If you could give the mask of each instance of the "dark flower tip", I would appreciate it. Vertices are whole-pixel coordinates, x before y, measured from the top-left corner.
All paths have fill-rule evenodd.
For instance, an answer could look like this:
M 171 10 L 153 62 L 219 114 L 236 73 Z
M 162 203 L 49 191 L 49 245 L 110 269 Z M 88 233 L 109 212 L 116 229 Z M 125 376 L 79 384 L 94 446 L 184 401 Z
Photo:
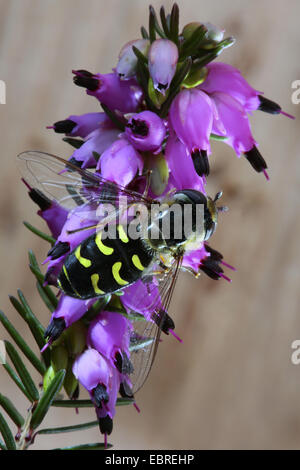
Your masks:
M 268 99 L 261 95 L 258 96 L 258 97 L 260 101 L 260 105 L 259 105 L 258 109 L 264 112 L 266 112 L 270 114 L 280 114 L 281 112 L 281 106 L 276 103 Z
M 42 211 L 44 211 L 50 208 L 52 204 L 52 201 L 43 194 L 40 190 L 33 188 L 31 190 L 30 188 L 29 194 L 30 198 L 39 206 Z
M 48 253 L 47 256 L 50 256 L 52 260 L 58 259 L 59 258 L 65 254 L 70 250 L 70 246 L 68 242 L 59 242 L 51 248 Z
M 225 275 L 223 270 L 220 265 L 223 265 L 230 269 L 235 271 L 236 269 L 223 261 L 223 255 L 206 244 L 205 245 L 205 249 L 210 255 L 202 260 L 201 264 L 198 268 L 202 271 L 213 280 L 219 280 L 221 277 L 229 282 L 233 281 Z
M 107 414 L 107 416 L 103 418 L 99 418 L 99 424 L 100 432 L 103 434 L 110 435 L 113 429 L 113 421 Z
M 99 88 L 100 84 L 100 82 L 96 77 L 95 79 L 93 74 L 85 70 L 80 70 L 76 71 L 71 71 L 76 75 L 73 79 L 74 84 L 78 86 L 86 88 L 90 91 L 95 91 Z
M 66 134 L 71 133 L 74 128 L 75 128 L 77 124 L 73 121 L 69 119 L 64 120 L 58 121 L 54 123 L 53 128 L 56 133 L 62 133 Z
M 48 326 L 44 334 L 44 338 L 48 338 L 49 339 L 49 343 L 54 341 L 60 337 L 60 336 L 66 328 L 65 320 L 62 318 L 53 318 L 49 325 Z
M 209 163 L 206 151 L 197 149 L 193 151 L 191 155 L 193 162 L 195 170 L 200 177 L 205 176 L 203 175 L 208 176 L 210 171 Z
M 166 334 L 169 334 L 169 331 L 175 329 L 175 324 L 171 317 L 169 316 L 167 312 L 160 310 L 162 311 L 156 312 L 155 312 L 152 319 L 157 325 L 161 330 L 163 332 Z
M 258 150 L 256 146 L 253 146 L 253 148 L 247 152 L 245 152 L 245 156 L 255 171 L 260 172 L 258 173 L 263 172 L 268 181 L 269 177 L 266 171 L 267 167 L 267 165 L 264 159 Z
M 121 397 L 126 398 L 134 398 L 134 396 L 130 387 L 125 381 L 120 384 L 119 392 L 121 396 Z
M 98 408 L 102 408 L 103 402 L 106 403 L 108 402 L 109 398 L 109 396 L 106 390 L 106 387 L 102 384 L 98 384 L 96 388 L 93 391 L 93 395 L 95 403 Z
M 128 126 L 132 131 L 135 134 L 140 136 L 145 137 L 148 135 L 149 130 L 147 124 L 144 120 L 136 119 L 132 119 Z
M 122 353 L 117 352 L 115 356 L 115 365 L 117 369 L 120 373 L 128 375 L 133 373 L 134 369 L 132 364 L 126 353 L 123 350 Z

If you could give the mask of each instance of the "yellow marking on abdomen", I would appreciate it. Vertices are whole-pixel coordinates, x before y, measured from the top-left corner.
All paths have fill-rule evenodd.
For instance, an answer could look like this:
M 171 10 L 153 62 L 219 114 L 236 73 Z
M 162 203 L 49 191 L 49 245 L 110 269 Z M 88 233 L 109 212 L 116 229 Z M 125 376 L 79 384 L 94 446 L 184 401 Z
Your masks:
M 91 280 L 93 288 L 95 293 L 99 295 L 105 294 L 105 292 L 101 290 L 98 286 L 99 276 L 96 272 L 95 274 L 91 275 Z
M 132 261 L 134 265 L 138 270 L 143 271 L 145 268 L 142 264 L 138 255 L 136 254 L 135 253 L 132 257 Z
M 118 225 L 117 227 L 121 241 L 124 243 L 128 243 L 129 241 L 129 240 L 124 229 L 122 225 Z
M 97 233 L 95 238 L 95 242 L 99 250 L 105 255 L 111 255 L 114 251 L 114 249 L 103 244 L 102 239 L 101 241 L 102 233 L 103 232 L 98 232 L 100 233 Z
M 63 267 L 63 271 L 66 278 L 69 283 L 70 286 L 73 290 L 76 295 L 80 298 L 81 298 L 81 295 L 79 294 L 71 283 L 67 270 L 64 264 Z
M 80 253 L 81 247 L 81 245 L 79 245 L 75 251 L 75 253 L 74 253 L 76 258 L 79 262 L 80 264 L 86 268 L 89 268 L 92 264 L 92 263 L 89 259 L 82 257 Z
M 120 262 L 116 262 L 112 267 L 112 273 L 115 280 L 119 285 L 124 286 L 128 284 L 128 281 L 125 280 L 121 278 L 119 272 L 122 266 L 122 263 Z

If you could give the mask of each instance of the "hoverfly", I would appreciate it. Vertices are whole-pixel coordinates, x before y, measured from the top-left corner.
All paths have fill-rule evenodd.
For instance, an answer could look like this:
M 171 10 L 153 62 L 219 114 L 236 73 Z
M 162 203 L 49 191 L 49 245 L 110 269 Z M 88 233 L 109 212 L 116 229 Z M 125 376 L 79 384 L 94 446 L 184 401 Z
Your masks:
M 127 204 L 125 211 L 132 207 L 141 205 L 150 213 L 151 206 L 159 202 L 147 196 L 147 190 L 142 194 L 104 179 L 98 174 L 81 168 L 57 156 L 37 151 L 27 151 L 19 155 L 23 175 L 37 197 L 45 196 L 57 202 L 77 217 L 79 228 L 73 232 L 83 231 L 82 242 L 72 251 L 66 254 L 65 261 L 57 279 L 57 285 L 66 295 L 82 299 L 88 299 L 122 292 L 125 288 L 132 290 L 134 308 L 138 312 L 147 311 L 145 315 L 146 321 L 133 321 L 133 328 L 129 333 L 132 365 L 130 379 L 133 393 L 140 389 L 148 375 L 154 360 L 162 331 L 167 334 L 175 328 L 174 322 L 167 313 L 178 276 L 181 269 L 184 254 L 195 249 L 212 235 L 216 227 L 218 209 L 215 204 L 221 193 L 217 194 L 214 200 L 200 192 L 192 189 L 174 191 L 164 199 L 166 210 L 158 212 L 155 220 L 144 219 L 144 227 L 139 238 L 133 240 L 126 232 L 126 227 L 120 224 L 116 226 L 116 236 L 103 238 L 104 228 L 110 227 L 117 214 L 122 221 L 122 216 L 119 202 L 121 197 L 126 197 Z M 203 223 L 199 232 L 193 225 L 189 235 L 174 236 L 176 221 L 170 217 L 170 228 L 169 237 L 165 237 L 161 227 L 164 218 L 170 215 L 172 207 L 175 203 L 184 208 L 187 204 L 191 205 L 193 222 L 200 204 L 204 210 Z M 108 202 L 115 208 L 107 217 L 99 216 L 99 209 Z M 84 225 L 84 218 L 94 220 L 93 224 Z M 154 227 L 160 236 L 152 237 Z M 91 235 L 85 236 L 85 232 L 94 229 Z

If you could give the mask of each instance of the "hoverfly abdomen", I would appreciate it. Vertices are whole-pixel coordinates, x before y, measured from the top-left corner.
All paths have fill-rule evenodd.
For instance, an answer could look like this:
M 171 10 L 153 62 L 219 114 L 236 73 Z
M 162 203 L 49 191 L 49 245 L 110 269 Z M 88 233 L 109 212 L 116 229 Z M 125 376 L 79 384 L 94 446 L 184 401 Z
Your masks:
M 154 258 L 154 253 L 144 241 L 140 238 L 135 240 L 128 237 L 126 231 L 122 225 L 117 225 L 115 232 L 116 237 L 108 236 L 102 231 L 99 231 L 87 238 L 70 253 L 67 257 L 58 278 L 58 285 L 67 295 L 83 299 L 87 299 L 104 295 L 115 292 L 139 280 Z

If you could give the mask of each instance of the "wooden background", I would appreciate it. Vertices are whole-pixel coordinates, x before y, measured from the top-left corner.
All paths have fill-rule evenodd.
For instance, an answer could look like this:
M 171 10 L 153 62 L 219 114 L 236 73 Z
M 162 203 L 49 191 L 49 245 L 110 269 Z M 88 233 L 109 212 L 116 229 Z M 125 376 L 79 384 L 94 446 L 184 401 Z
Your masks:
M 299 120 L 292 121 L 283 117 L 256 113 L 252 120 L 253 131 L 270 169 L 270 183 L 254 172 L 246 161 L 238 161 L 231 149 L 220 143 L 214 144 L 209 192 L 224 189 L 223 201 L 231 210 L 222 217 L 212 243 L 239 272 L 233 274 L 233 283 L 215 282 L 203 276 L 197 281 L 182 273 L 171 308 L 177 324 L 177 333 L 185 338 L 182 346 L 171 337 L 163 342 L 149 380 L 136 399 L 143 412 L 139 415 L 130 407 L 118 409 L 112 441 L 117 449 L 133 449 L 296 448 L 300 448 L 300 367 L 291 363 L 291 342 L 300 338 L 299 284 Z M 12 321 L 18 324 L 27 340 L 30 335 L 8 302 L 7 294 L 14 294 L 18 287 L 24 291 L 43 324 L 47 325 L 49 318 L 35 290 L 34 281 L 27 267 L 27 250 L 33 248 L 42 262 L 48 246 L 31 235 L 22 225 L 23 219 L 44 228 L 26 194 L 16 167 L 16 154 L 27 149 L 39 149 L 69 157 L 69 148 L 44 127 L 69 115 L 98 110 L 97 102 L 72 84 L 71 69 L 82 68 L 105 73 L 115 66 L 117 54 L 124 43 L 139 35 L 139 26 L 147 23 L 147 0 L 0 0 L 0 78 L 7 84 L 7 105 L 0 105 L 1 178 L 0 191 L 0 262 L 1 307 Z M 221 59 L 239 67 L 250 83 L 299 119 L 300 107 L 291 103 L 291 82 L 300 78 L 299 1 L 259 0 L 246 1 L 232 0 L 180 0 L 181 25 L 196 20 L 213 22 L 237 38 L 237 44 L 223 54 Z M 74 434 L 38 438 L 34 449 L 44 449 L 72 443 L 95 442 L 99 437 L 97 428 L 78 435 Z M 46 427 L 94 419 L 93 410 L 81 411 L 78 417 L 73 412 L 54 409 L 46 419 Z M 1 368 L 1 392 L 7 394 L 25 411 L 26 404 Z M 154 0 L 152 5 L 170 7 L 172 2 Z M 0 330 L 0 338 L 7 338 L 6 332 Z

